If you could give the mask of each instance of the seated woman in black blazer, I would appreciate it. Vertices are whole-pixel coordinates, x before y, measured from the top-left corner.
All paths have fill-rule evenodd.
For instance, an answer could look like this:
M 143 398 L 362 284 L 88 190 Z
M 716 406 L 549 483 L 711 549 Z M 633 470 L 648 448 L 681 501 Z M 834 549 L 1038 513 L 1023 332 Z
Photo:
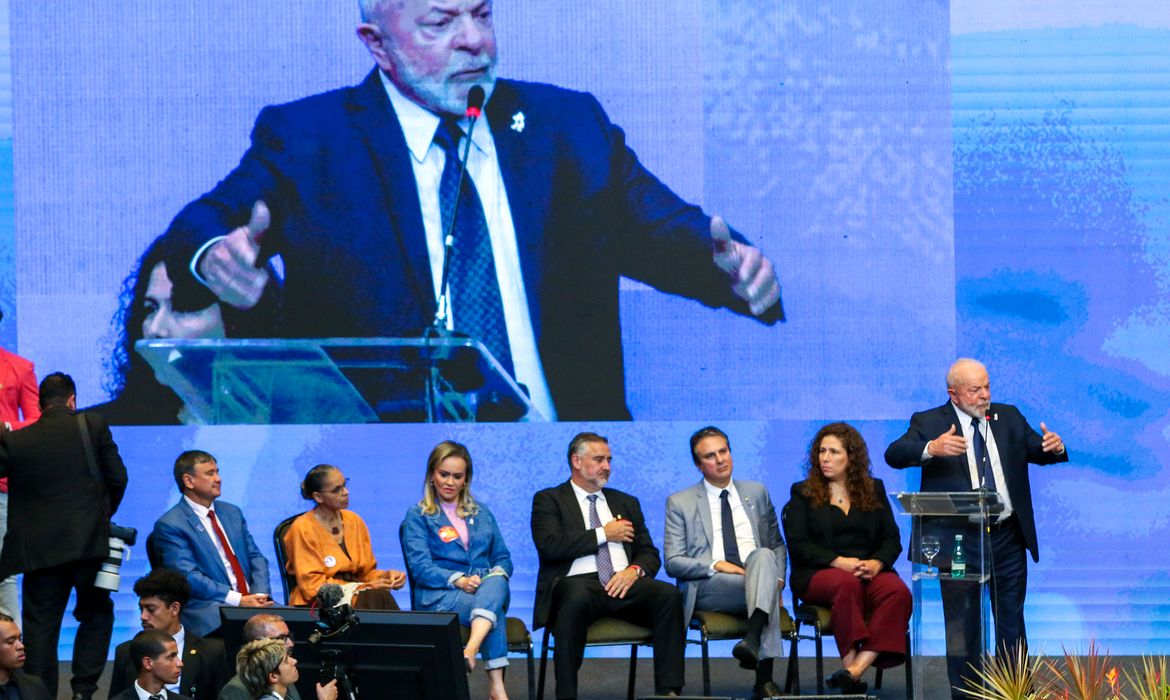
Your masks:
M 831 626 L 844 667 L 828 678 L 826 684 L 848 693 L 863 693 L 868 687 L 859 677 L 871 664 L 883 669 L 904 662 L 906 655 L 906 636 L 912 603 L 909 590 L 891 567 L 902 550 L 900 534 L 880 480 L 873 478 L 867 445 L 856 429 L 845 423 L 832 423 L 820 429 L 810 445 L 807 478 L 791 487 L 791 499 L 785 509 L 784 527 L 792 570 L 791 583 L 793 591 L 805 602 L 831 607 Z

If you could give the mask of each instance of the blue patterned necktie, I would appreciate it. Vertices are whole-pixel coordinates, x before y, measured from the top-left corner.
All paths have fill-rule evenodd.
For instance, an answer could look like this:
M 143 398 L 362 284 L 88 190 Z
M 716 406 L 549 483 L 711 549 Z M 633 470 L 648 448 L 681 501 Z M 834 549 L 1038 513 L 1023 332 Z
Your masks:
M 607 584 L 614 574 L 614 569 L 608 545 L 608 541 L 601 544 L 598 548 L 596 556 L 596 561 L 599 578 L 603 586 Z M 592 530 L 601 527 L 596 505 L 598 495 L 592 494 L 586 497 L 590 501 L 589 512 L 589 525 Z
M 989 461 L 985 438 L 980 428 L 980 420 L 976 417 L 972 417 L 972 426 L 974 431 L 973 448 L 977 469 L 977 474 L 985 478 L 985 486 L 988 491 L 998 491 L 993 470 Z
M 457 123 L 451 119 L 442 119 L 433 140 L 444 151 L 445 159 L 439 190 L 443 231 L 448 230 L 452 211 L 458 198 L 455 224 L 452 230 L 453 244 L 449 275 L 451 307 L 456 329 L 482 342 L 510 375 L 515 376 L 500 291 L 488 229 L 482 204 L 470 175 L 465 176 L 459 192 L 459 158 L 457 145 L 463 134 Z

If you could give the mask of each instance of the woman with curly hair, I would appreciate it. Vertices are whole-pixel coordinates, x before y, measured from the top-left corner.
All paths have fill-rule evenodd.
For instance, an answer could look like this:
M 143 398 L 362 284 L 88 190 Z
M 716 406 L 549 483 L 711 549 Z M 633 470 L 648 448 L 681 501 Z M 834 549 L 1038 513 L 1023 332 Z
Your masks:
M 111 322 L 115 339 L 107 369 L 108 373 L 105 386 L 114 399 L 87 409 L 101 413 L 111 425 L 169 425 L 195 422 L 183 402 L 170 388 L 158 382 L 153 369 L 134 347 L 142 339 L 211 339 L 229 337 L 260 337 L 267 334 L 259 322 L 244 323 L 244 315 L 231 307 L 214 302 L 201 308 L 188 309 L 173 300 L 173 286 L 166 264 L 171 252 L 166 237 L 158 237 L 147 247 L 133 270 L 122 283 L 118 309 Z M 276 290 L 270 286 L 262 300 L 266 311 L 275 305 Z
M 863 693 L 867 688 L 860 675 L 872 664 L 884 669 L 906 661 L 906 636 L 912 604 L 909 589 L 891 568 L 902 550 L 899 530 L 886 497 L 883 482 L 873 477 L 867 445 L 858 431 L 849 424 L 838 422 L 821 427 L 810 445 L 806 479 L 792 486 L 790 503 L 785 507 L 784 526 L 792 569 L 791 588 L 805 602 L 830 607 L 832 629 L 842 661 L 842 669 L 831 675 L 825 683 L 846 693 Z

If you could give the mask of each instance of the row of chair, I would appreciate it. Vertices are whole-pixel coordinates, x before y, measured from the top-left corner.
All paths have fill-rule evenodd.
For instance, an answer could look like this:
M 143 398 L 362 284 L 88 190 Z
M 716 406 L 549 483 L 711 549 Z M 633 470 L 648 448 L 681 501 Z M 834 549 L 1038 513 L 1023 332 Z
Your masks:
M 800 695 L 798 652 L 798 640 L 815 641 L 817 694 L 824 693 L 823 637 L 832 635 L 829 607 L 799 602 L 793 593 L 794 617 L 782 606 L 781 634 L 790 643 L 784 691 Z M 720 612 L 695 610 L 689 627 L 698 633 L 698 639 L 688 638 L 687 643 L 700 645 L 704 696 L 711 694 L 709 642 L 739 640 L 747 633 L 747 617 Z M 652 633 L 650 629 L 615 618 L 602 618 L 588 627 L 585 646 L 592 647 L 630 645 L 630 658 L 627 699 L 634 700 L 639 646 L 652 646 Z M 523 655 L 527 661 L 528 698 L 543 700 L 549 650 L 555 651 L 549 628 L 545 628 L 541 648 L 538 681 L 536 677 L 532 636 L 523 619 L 509 616 L 506 620 L 506 634 L 509 653 Z M 274 530 L 273 541 L 286 602 L 296 583 L 295 577 L 287 572 L 284 535 L 299 514 L 283 520 Z M 912 699 L 911 665 L 908 657 L 905 666 L 907 699 Z M 881 689 L 882 671 L 879 667 L 875 676 L 875 689 Z M 470 629 L 463 627 L 463 638 L 465 643 Z M 812 629 L 811 633 L 801 631 L 802 625 Z M 409 581 L 413 598 L 413 581 Z

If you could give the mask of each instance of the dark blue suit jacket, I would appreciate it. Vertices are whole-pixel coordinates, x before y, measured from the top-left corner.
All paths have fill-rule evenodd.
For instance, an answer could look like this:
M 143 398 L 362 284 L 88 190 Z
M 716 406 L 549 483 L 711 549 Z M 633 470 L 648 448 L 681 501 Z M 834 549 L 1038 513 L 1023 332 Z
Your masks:
M 166 567 L 177 570 L 186 576 L 191 586 L 191 601 L 182 609 L 181 620 L 185 628 L 197 635 L 204 636 L 220 627 L 219 607 L 231 589 L 227 573 L 212 539 L 216 535 L 203 527 L 194 511 L 183 498 L 156 521 L 153 531 L 155 546 Z M 240 509 L 219 499 L 213 506 L 218 519 L 247 578 L 250 593 L 270 593 L 268 561 L 258 549 Z
M 1068 461 L 1067 451 L 1059 455 L 1042 451 L 1042 436 L 1033 429 L 1015 406 L 993 402 L 988 412 L 994 417 L 988 423 L 995 440 L 1013 508 L 1027 548 L 1038 562 L 1038 546 L 1032 502 L 1028 463 L 1043 465 Z M 921 457 L 927 442 L 946 432 L 953 425 L 961 431 L 960 418 L 969 423 L 971 419 L 965 413 L 961 418 L 949 400 L 944 406 L 913 414 L 908 431 L 887 447 L 884 460 L 892 467 L 900 469 L 919 465 L 923 466 L 921 490 L 937 492 L 970 491 L 972 487 L 968 463 L 965 455 L 931 458 L 924 462 Z
M 712 264 L 708 217 L 697 207 L 685 203 L 643 167 L 593 96 L 546 85 L 499 80 L 485 109 L 493 134 L 515 228 L 523 276 L 538 348 L 560 420 L 627 419 L 617 285 L 621 275 L 642 281 L 664 291 L 748 314 L 747 306 L 732 293 L 726 276 Z M 212 296 L 188 272 L 189 261 L 201 244 L 247 222 L 253 202 L 263 198 L 275 217 L 263 243 L 262 255 L 280 253 L 287 273 L 273 334 L 284 337 L 416 336 L 433 320 L 435 303 L 418 192 L 404 135 L 375 70 L 359 85 L 264 109 L 256 120 L 251 146 L 236 169 L 211 191 L 179 212 L 167 234 L 177 245 L 169 263 L 177 308 L 203 308 Z M 764 319 L 774 323 L 781 314 L 777 304 Z M 518 114 L 524 114 L 524 129 L 510 128 Z

